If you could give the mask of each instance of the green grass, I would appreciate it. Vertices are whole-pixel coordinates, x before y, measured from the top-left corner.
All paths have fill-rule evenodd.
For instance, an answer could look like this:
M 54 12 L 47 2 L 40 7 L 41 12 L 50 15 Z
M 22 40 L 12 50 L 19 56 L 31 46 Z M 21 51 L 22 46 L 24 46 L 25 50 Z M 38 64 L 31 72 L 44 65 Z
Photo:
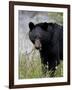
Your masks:
M 51 77 L 51 75 L 52 71 L 47 71 L 45 76 L 44 73 L 42 71 L 42 67 L 41 60 L 38 54 L 37 56 L 35 53 L 35 50 L 32 54 L 31 59 L 29 59 L 29 55 L 20 54 L 19 57 L 19 79 L 23 79 L 36 78 L 50 77 Z M 59 64 L 57 69 L 54 74 L 54 77 L 62 77 L 63 75 L 63 67 L 62 60 L 60 64 Z

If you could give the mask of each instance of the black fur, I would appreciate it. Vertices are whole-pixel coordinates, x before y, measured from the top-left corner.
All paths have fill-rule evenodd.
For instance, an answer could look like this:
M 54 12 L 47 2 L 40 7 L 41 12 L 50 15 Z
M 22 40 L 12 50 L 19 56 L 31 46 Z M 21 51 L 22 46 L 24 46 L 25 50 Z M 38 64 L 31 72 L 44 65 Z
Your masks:
M 48 64 L 48 69 L 51 70 L 55 70 L 55 67 L 61 62 L 59 61 L 63 59 L 63 26 L 61 26 L 55 23 L 45 23 L 47 22 L 43 23 L 39 23 L 35 25 L 31 22 L 29 24 L 30 32 L 29 30 L 29 35 L 30 39 L 35 46 L 35 41 L 37 40 L 41 41 L 39 42 L 41 45 L 41 47 L 38 47 L 42 49 L 39 49 L 41 58 L 41 61 L 44 66 Z

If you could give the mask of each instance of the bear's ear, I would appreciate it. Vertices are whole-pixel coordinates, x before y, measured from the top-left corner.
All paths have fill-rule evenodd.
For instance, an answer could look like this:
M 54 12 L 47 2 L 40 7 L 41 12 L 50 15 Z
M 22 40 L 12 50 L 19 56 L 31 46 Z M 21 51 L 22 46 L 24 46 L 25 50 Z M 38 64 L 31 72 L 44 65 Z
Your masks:
M 29 27 L 31 31 L 34 27 L 34 24 L 31 22 L 30 21 L 29 26 Z
M 44 22 L 43 25 L 43 29 L 46 30 L 47 30 L 48 26 L 48 23 Z

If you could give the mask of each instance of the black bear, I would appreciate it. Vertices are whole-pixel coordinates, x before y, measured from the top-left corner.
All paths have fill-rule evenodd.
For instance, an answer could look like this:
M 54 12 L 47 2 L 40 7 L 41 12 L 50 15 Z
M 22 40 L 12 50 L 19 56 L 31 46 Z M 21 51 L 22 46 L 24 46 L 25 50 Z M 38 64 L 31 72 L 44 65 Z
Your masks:
M 39 50 L 41 58 L 41 61 L 44 66 L 48 65 L 48 70 L 50 70 L 55 71 L 57 66 L 60 62 L 60 60 L 64 59 L 63 58 L 63 26 L 59 25 L 55 23 L 46 23 L 48 22 L 39 23 L 35 25 L 33 24 L 35 23 L 30 22 L 29 25 L 29 29 L 30 29 L 29 33 L 29 37 L 33 44 L 34 44 L 35 48 Z

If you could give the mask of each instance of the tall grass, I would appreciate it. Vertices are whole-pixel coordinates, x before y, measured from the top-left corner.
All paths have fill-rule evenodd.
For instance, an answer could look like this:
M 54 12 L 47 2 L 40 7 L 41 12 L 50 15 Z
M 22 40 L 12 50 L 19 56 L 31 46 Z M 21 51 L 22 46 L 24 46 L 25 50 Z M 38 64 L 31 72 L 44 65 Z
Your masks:
M 44 73 L 42 71 L 42 66 L 40 56 L 36 54 L 36 51 L 34 51 L 30 54 L 32 55 L 25 55 L 20 53 L 19 56 L 19 79 L 25 79 L 34 78 L 38 78 L 51 77 L 51 75 L 52 71 L 47 71 L 45 76 Z M 58 66 L 58 67 L 54 74 L 54 77 L 62 77 L 63 75 L 63 63 L 61 62 Z

